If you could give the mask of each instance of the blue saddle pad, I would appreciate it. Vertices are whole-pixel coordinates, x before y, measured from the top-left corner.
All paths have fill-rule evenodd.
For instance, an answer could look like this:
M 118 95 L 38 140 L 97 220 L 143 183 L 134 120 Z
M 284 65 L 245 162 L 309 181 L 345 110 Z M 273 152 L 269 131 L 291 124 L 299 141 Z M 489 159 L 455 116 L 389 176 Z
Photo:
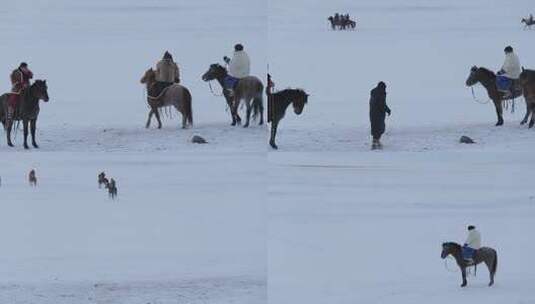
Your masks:
M 227 75 L 224 79 L 224 84 L 225 88 L 234 89 L 239 81 L 239 79 L 231 76 L 229 75 Z

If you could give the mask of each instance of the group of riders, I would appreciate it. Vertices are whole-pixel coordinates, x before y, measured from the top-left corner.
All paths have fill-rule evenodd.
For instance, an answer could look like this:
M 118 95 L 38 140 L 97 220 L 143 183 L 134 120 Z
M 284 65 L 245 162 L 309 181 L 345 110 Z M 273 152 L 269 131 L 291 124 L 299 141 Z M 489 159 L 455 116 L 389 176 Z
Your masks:
M 331 26 L 333 30 L 334 30 L 338 25 L 339 29 L 343 30 L 347 28 L 355 28 L 356 24 L 355 21 L 351 20 L 350 16 L 349 14 L 345 14 L 335 13 L 335 15 L 333 16 L 329 16 L 328 20 L 331 22 Z
M 228 74 L 224 80 L 224 89 L 232 96 L 235 88 L 239 80 L 250 75 L 250 60 L 248 54 L 246 53 L 242 44 L 236 44 L 234 47 L 234 52 L 232 58 L 225 56 L 223 58 L 224 62 L 228 65 Z M 157 98 L 162 95 L 165 89 L 175 83 L 180 83 L 180 69 L 170 53 L 167 50 L 164 54 L 162 59 L 156 64 L 156 83 L 149 89 L 148 94 L 151 98 Z
M 372 148 L 381 148 L 380 139 L 385 129 L 385 119 L 387 113 L 389 116 L 391 112 L 386 103 L 386 83 L 380 82 L 376 88 L 371 92 L 370 107 L 370 111 L 371 131 L 373 140 Z M 504 50 L 505 54 L 505 59 L 501 68 L 497 73 L 496 82 L 496 86 L 504 95 L 504 99 L 512 98 L 515 94 L 515 88 L 518 84 L 518 80 L 522 71 L 522 68 L 518 57 L 511 46 L 507 46 Z M 228 66 L 228 73 L 223 82 L 224 89 L 231 97 L 239 80 L 250 75 L 250 60 L 242 44 L 235 44 L 232 59 L 224 55 L 223 60 Z M 162 59 L 156 64 L 156 82 L 149 90 L 148 95 L 153 98 L 159 98 L 167 87 L 180 82 L 180 69 L 170 53 L 166 51 Z M 22 100 L 26 90 L 30 87 L 30 81 L 33 77 L 33 73 L 29 68 L 27 62 L 22 62 L 19 67 L 12 71 L 10 75 L 12 86 L 11 93 L 7 102 L 7 120 L 12 119 L 18 104 Z M 340 20 L 349 18 L 349 14 L 343 15 L 337 13 L 334 17 Z

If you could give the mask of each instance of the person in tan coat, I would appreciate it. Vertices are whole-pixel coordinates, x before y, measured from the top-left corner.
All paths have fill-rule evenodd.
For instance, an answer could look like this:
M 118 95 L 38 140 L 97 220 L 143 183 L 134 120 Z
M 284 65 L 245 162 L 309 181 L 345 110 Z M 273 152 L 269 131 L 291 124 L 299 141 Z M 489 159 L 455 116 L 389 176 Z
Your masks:
M 162 59 L 157 63 L 156 68 L 156 83 L 150 90 L 149 95 L 153 97 L 157 97 L 162 93 L 164 89 L 175 83 L 180 83 L 180 77 L 178 65 L 174 61 L 172 56 L 167 50 Z

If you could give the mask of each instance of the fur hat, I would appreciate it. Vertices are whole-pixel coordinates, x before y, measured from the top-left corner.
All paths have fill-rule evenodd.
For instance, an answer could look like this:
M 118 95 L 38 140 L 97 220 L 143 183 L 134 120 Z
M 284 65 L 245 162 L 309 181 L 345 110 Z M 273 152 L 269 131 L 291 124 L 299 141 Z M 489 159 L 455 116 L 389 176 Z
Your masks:
M 505 46 L 504 52 L 507 53 L 511 53 L 513 52 L 513 48 L 511 46 L 507 46 L 506 48 Z
M 173 58 L 171 54 L 167 51 L 166 51 L 163 56 L 163 59 L 172 60 L 173 60 Z
M 466 228 L 470 231 L 471 230 L 474 230 L 476 227 L 472 225 L 470 225 Z
M 238 44 L 235 45 L 234 48 L 235 51 L 243 51 L 244 48 L 243 45 L 238 43 Z

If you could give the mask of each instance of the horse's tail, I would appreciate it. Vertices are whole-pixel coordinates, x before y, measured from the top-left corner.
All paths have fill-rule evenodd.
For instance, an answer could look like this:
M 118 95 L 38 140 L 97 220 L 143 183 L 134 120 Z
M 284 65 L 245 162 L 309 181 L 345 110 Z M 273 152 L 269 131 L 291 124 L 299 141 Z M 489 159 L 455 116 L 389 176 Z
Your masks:
M 493 275 L 497 272 L 498 260 L 498 256 L 496 252 L 495 253 L 495 258 L 493 264 Z
M 184 88 L 184 92 L 185 96 L 184 101 L 184 109 L 185 113 L 182 114 L 186 116 L 186 119 L 187 123 L 191 126 L 193 125 L 192 106 L 192 97 L 190 92 L 188 89 Z
M 261 93 L 254 98 L 252 103 L 253 109 L 253 119 L 256 120 L 259 115 L 263 115 L 263 96 Z

